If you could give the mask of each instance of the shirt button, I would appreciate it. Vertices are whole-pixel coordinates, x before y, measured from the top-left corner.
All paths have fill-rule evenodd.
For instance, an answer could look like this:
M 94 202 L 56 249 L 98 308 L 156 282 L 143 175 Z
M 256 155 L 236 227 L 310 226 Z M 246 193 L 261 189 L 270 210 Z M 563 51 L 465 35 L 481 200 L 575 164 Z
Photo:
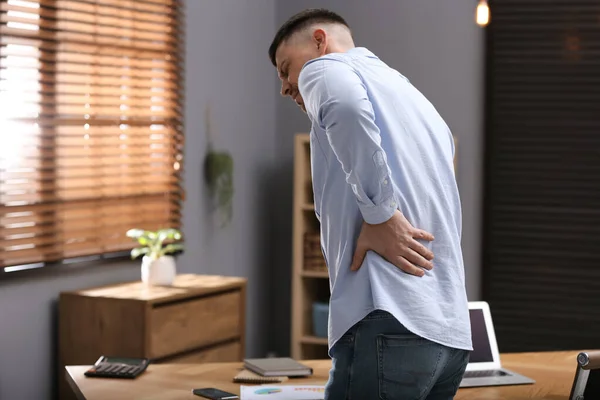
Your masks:
M 383 184 L 384 182 L 384 185 L 386 185 L 388 184 L 388 180 L 386 180 L 388 179 L 384 180 Z
M 396 203 L 394 202 L 393 201 L 390 205 L 391 209 L 392 208 L 396 207 Z

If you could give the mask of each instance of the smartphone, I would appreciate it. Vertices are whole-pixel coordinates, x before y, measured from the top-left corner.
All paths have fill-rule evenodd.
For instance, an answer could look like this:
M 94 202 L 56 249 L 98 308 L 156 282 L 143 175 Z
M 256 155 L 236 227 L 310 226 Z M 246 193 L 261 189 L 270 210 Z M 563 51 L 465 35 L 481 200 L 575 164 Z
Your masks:
M 222 400 L 239 399 L 241 398 L 237 395 L 214 388 L 200 388 L 196 389 L 193 389 L 193 394 L 207 399 L 214 400 Z

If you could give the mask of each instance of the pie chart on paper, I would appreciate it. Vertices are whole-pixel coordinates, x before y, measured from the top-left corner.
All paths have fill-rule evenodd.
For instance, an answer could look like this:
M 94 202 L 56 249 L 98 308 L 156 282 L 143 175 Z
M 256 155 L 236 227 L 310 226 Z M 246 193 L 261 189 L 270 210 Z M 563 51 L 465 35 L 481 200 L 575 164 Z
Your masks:
M 257 390 L 253 393 L 261 395 L 270 394 L 281 393 L 282 390 L 277 388 L 262 388 Z

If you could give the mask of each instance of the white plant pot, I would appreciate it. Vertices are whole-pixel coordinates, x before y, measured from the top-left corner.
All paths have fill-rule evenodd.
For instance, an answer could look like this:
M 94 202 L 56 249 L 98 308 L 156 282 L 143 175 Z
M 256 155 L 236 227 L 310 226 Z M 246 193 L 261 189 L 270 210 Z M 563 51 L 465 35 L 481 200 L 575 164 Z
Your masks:
M 147 285 L 171 285 L 176 275 L 176 266 L 174 258 L 171 256 L 162 256 L 155 260 L 152 257 L 144 256 L 142 260 L 141 273 L 142 282 Z

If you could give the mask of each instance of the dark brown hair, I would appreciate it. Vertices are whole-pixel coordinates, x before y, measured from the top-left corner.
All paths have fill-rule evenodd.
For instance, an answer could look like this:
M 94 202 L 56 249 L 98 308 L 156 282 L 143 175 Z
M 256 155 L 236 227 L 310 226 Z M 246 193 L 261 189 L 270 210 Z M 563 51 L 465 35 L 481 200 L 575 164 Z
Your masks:
M 270 60 L 275 67 L 276 65 L 275 55 L 277 50 L 281 44 L 295 33 L 300 31 L 311 24 L 316 23 L 339 23 L 349 28 L 349 26 L 345 20 L 339 15 L 329 10 L 319 8 L 321 9 L 307 9 L 294 15 L 285 22 L 278 30 L 268 50 Z

